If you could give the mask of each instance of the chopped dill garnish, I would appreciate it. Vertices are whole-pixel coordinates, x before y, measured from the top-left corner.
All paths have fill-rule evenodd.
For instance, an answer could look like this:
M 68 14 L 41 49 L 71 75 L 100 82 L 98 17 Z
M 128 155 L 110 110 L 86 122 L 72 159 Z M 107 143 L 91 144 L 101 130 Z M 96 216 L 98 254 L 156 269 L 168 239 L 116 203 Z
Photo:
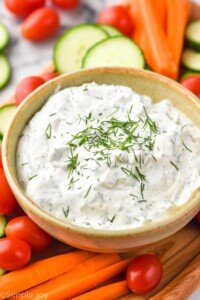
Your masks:
M 137 173 L 141 181 L 144 181 L 142 180 L 146 181 L 146 179 L 145 175 L 140 172 L 138 168 L 139 167 L 135 167 Z
M 143 196 L 144 188 L 145 186 L 143 182 L 141 182 L 140 187 L 140 188 L 142 199 L 144 199 L 144 194 Z
M 192 152 L 192 150 L 188 148 L 185 144 L 183 140 L 182 139 L 182 143 L 185 148 L 190 152 Z
M 132 172 L 133 171 L 126 168 L 122 167 L 121 166 L 121 170 L 127 175 L 133 179 L 135 179 L 139 182 L 140 181 L 138 177 Z
M 91 189 L 92 185 L 88 188 L 88 189 L 84 197 L 85 199 L 87 197 Z
M 173 165 L 171 166 L 175 166 L 174 167 L 178 172 L 179 169 L 176 164 L 175 164 L 171 161 L 169 162 Z
M 70 151 L 71 157 L 70 155 L 66 156 L 68 157 L 68 160 L 65 162 L 68 162 L 67 167 L 69 169 L 69 173 L 68 177 L 72 174 L 70 173 L 74 173 L 72 172 L 76 169 L 78 161 L 78 153 L 74 155 L 72 148 L 70 146 Z
M 154 155 L 151 154 L 152 157 L 156 162 L 157 160 Z
M 143 107 L 145 114 L 146 118 L 145 122 L 143 126 L 143 129 L 146 129 L 147 127 L 148 126 L 150 130 L 151 133 L 157 134 L 159 133 L 156 123 L 151 119 L 147 113 L 146 109 L 143 105 Z
M 108 219 L 108 222 L 109 220 L 112 224 L 113 223 L 116 217 L 116 215 L 113 215 L 111 219 Z
M 50 117 L 56 115 L 56 113 L 53 113 L 48 116 Z
M 30 181 L 34 178 L 38 176 L 39 175 L 35 175 L 33 176 L 27 179 Z
M 51 139 L 52 133 L 52 127 L 50 123 L 49 123 L 45 131 L 45 132 L 47 139 Z
M 88 91 L 88 89 L 86 85 L 85 88 L 84 87 L 83 91 Z
M 21 166 L 27 165 L 28 163 L 27 161 L 26 163 L 22 163 Z
M 67 209 L 64 209 L 64 207 L 62 207 L 63 213 L 66 218 L 68 217 L 69 211 L 69 207 L 68 205 Z

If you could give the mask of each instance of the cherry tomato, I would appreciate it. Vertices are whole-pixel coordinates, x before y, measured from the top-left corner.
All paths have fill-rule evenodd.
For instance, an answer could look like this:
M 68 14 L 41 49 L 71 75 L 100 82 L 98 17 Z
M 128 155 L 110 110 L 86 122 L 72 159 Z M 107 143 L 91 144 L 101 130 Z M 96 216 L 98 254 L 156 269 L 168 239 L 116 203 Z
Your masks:
M 8 183 L 4 172 L 3 169 L 0 169 L 0 215 L 2 215 L 6 214 L 10 212 L 16 207 L 17 203 L 13 194 L 10 188 Z
M 37 76 L 29 76 L 22 80 L 18 85 L 16 89 L 15 98 L 16 105 L 18 105 L 33 91 L 41 85 L 45 83 L 45 82 L 41 77 Z
M 45 73 L 39 76 L 41 76 L 41 77 L 45 82 L 57 77 L 61 74 L 57 72 L 48 72 L 46 73 Z
M 52 0 L 53 3 L 64 9 L 72 9 L 78 6 L 80 2 L 80 0 Z
M 181 83 L 181 84 L 192 92 L 197 96 L 200 98 L 200 75 L 194 75 L 189 77 L 188 77 L 182 80 Z
M 35 41 L 40 40 L 42 40 L 48 38 L 54 34 L 58 28 L 59 24 L 59 17 L 58 13 L 54 10 L 50 8 L 40 8 L 29 15 L 22 24 L 21 29 L 22 35 L 27 39 Z
M 0 146 L 0 168 L 3 168 L 2 159 L 2 150 Z
M 121 5 L 114 5 L 106 8 L 102 11 L 98 17 L 97 22 L 103 24 L 111 25 L 116 28 L 120 31 L 125 35 L 130 36 L 133 30 L 133 25 L 131 17 L 129 13 L 125 7 Z
M 4 238 L 0 239 L 0 267 L 6 270 L 12 271 L 20 268 L 27 264 L 29 262 L 31 254 L 31 249 L 29 245 L 24 241 L 19 239 L 13 238 L 7 237 L 9 238 Z
M 43 6 L 45 2 L 45 0 L 4 0 L 5 5 L 9 11 L 18 16 L 25 16 L 29 14 L 33 11 Z
M 196 218 L 200 225 L 200 210 L 199 212 L 196 216 Z
M 163 270 L 160 260 L 154 255 L 150 254 L 144 254 L 133 259 L 130 263 L 127 270 L 127 275 L 126 277 L 128 286 L 130 290 L 137 294 L 144 294 L 150 291 L 156 287 L 160 281 L 162 276 Z
M 49 235 L 39 227 L 27 216 L 19 216 L 9 221 L 6 227 L 6 236 L 8 237 L 12 237 L 21 239 L 28 243 L 31 248 L 31 250 L 35 252 L 43 250 L 49 246 L 51 242 L 51 236 Z

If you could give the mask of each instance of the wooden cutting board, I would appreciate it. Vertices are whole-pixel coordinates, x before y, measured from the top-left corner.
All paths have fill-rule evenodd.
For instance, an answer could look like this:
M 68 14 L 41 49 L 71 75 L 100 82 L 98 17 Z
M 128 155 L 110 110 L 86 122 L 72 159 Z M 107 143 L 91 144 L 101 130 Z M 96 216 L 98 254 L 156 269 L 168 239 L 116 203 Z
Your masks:
M 132 252 L 121 255 L 123 258 L 145 253 L 154 253 L 159 257 L 163 265 L 164 269 L 163 277 L 159 285 L 151 293 L 141 296 L 133 295 L 132 293 L 119 299 L 124 300 L 144 300 L 148 299 L 157 300 L 183 300 L 188 298 L 199 285 L 200 288 L 200 225 L 194 220 L 181 230 L 173 235 L 165 239 L 150 245 L 143 247 Z M 33 255 L 31 260 L 34 261 L 49 257 L 55 255 L 72 251 L 73 248 L 58 241 L 54 240 L 51 246 L 44 251 Z M 200 6 L 193 4 L 191 11 L 191 19 L 195 19 L 200 18 Z M 53 70 L 53 65 L 51 62 L 41 73 Z M 5 102 L 3 103 L 11 103 L 15 100 L 13 96 Z

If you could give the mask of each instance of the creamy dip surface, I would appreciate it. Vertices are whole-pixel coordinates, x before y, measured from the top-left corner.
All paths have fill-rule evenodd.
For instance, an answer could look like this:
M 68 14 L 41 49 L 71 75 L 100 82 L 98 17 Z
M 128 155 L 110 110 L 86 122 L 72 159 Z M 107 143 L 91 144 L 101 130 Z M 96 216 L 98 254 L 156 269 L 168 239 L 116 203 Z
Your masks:
M 25 128 L 19 141 L 17 151 L 17 169 L 19 182 L 25 191 L 37 204 L 56 217 L 84 227 L 100 229 L 115 229 L 136 228 L 164 218 L 170 213 L 170 209 L 182 206 L 200 185 L 200 131 L 183 113 L 178 110 L 166 99 L 155 105 L 149 97 L 140 95 L 134 92 L 128 87 L 111 85 L 99 85 L 95 83 L 89 83 L 78 87 L 67 88 L 52 95 L 40 111 L 36 113 Z

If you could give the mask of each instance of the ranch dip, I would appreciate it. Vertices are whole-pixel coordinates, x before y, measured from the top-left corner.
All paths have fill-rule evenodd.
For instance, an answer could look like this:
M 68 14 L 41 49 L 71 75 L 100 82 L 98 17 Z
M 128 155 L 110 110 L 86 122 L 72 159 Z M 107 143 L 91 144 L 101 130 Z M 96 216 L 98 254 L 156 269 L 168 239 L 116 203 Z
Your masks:
M 19 182 L 24 190 L 34 201 L 51 214 L 70 223 L 97 229 L 115 229 L 136 228 L 153 221 L 161 220 L 169 214 L 171 209 L 175 209 L 185 203 L 196 189 L 200 187 L 200 131 L 183 113 L 178 110 L 166 99 L 155 105 L 149 97 L 140 95 L 134 92 L 128 87 L 111 85 L 99 85 L 95 83 L 89 83 L 81 86 L 64 89 L 52 95 L 40 111 L 35 114 L 25 128 L 18 143 L 17 154 L 17 170 Z

